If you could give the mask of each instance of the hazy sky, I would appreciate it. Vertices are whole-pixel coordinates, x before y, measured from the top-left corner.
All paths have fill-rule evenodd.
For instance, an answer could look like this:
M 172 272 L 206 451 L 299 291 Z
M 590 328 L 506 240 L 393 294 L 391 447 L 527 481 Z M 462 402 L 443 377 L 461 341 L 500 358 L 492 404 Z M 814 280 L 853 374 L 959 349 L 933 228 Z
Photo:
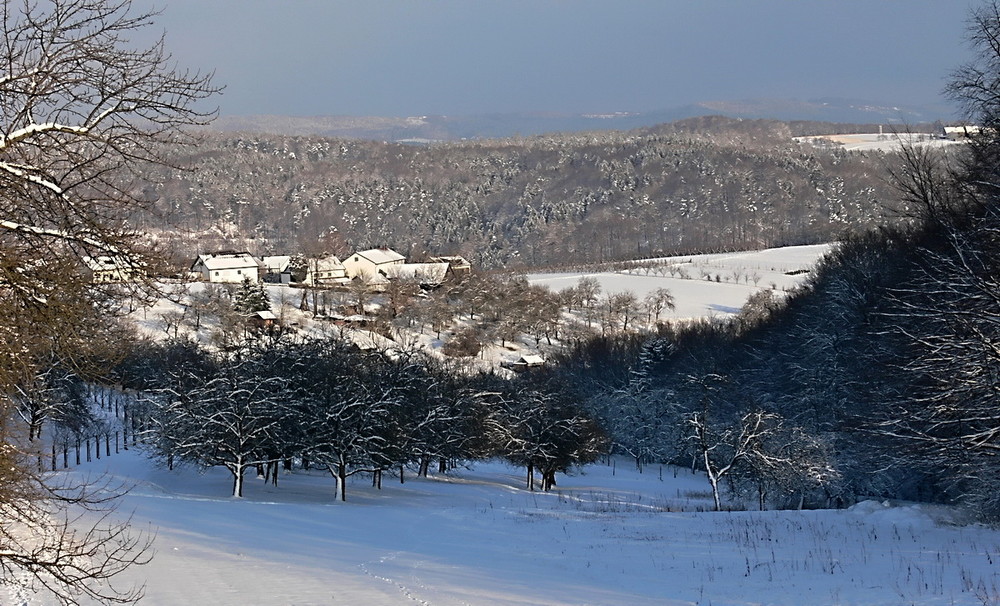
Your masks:
M 556 112 L 651 111 L 699 101 L 784 98 L 806 100 L 830 96 L 902 105 L 944 103 L 940 93 L 951 71 L 971 57 L 964 36 L 969 7 L 980 4 L 975 0 L 259 0 L 151 0 L 164 10 L 157 25 L 166 31 L 168 47 L 181 65 L 215 70 L 217 82 L 227 88 L 219 103 L 222 114 L 349 115 L 407 116 L 433 114 L 451 115 L 525 111 Z

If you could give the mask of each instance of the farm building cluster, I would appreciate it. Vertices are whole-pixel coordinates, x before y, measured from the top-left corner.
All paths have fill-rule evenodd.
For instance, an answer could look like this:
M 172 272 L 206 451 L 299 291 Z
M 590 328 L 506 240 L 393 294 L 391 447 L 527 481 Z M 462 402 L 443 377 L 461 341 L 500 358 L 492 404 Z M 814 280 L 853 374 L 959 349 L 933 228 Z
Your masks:
M 239 283 L 245 280 L 284 283 L 296 282 L 308 286 L 342 286 L 358 280 L 375 290 L 395 279 L 406 279 L 415 281 L 425 288 L 435 288 L 451 278 L 459 277 L 471 271 L 470 263 L 461 256 L 432 257 L 427 262 L 409 263 L 403 255 L 389 248 L 374 248 L 356 252 L 342 260 L 334 255 L 304 259 L 299 267 L 293 267 L 293 256 L 265 256 L 258 258 L 248 252 L 225 251 L 199 255 L 190 268 L 189 275 L 191 279 L 214 283 Z

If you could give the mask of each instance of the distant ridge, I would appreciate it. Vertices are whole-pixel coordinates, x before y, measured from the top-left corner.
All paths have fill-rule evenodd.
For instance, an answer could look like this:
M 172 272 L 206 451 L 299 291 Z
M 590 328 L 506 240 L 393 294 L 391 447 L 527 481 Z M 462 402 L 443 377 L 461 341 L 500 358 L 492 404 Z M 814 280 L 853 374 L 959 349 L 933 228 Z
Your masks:
M 224 132 L 250 132 L 285 135 L 316 135 L 341 138 L 412 143 L 488 138 L 492 139 L 560 132 L 564 133 L 603 130 L 631 130 L 688 118 L 712 115 L 749 119 L 797 120 L 842 123 L 887 124 L 918 124 L 939 121 L 946 122 L 955 119 L 954 111 L 946 105 L 928 107 L 896 106 L 847 99 L 826 98 L 807 101 L 780 99 L 755 99 L 739 101 L 709 101 L 653 112 L 610 111 L 581 114 L 537 113 L 520 113 L 444 116 L 381 117 L 373 116 L 324 116 L 298 117 L 274 115 L 220 116 L 212 126 L 212 130 Z

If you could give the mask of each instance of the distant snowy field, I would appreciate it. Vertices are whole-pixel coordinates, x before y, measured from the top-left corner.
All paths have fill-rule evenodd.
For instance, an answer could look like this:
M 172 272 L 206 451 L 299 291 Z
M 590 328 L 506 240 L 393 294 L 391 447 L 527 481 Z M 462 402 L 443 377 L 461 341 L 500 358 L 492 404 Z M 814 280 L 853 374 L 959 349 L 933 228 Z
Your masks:
M 658 288 L 666 288 L 674 297 L 676 309 L 662 313 L 663 319 L 684 319 L 730 315 L 738 313 L 750 295 L 764 288 L 773 288 L 780 293 L 801 283 L 822 256 L 830 251 L 831 244 L 787 247 L 756 251 L 667 257 L 635 262 L 636 268 L 616 272 L 529 274 L 529 283 L 543 285 L 556 292 L 576 286 L 581 278 L 594 278 L 600 283 L 602 296 L 624 292 L 633 292 L 639 300 Z
M 965 144 L 960 141 L 946 139 L 934 138 L 922 133 L 904 133 L 867 133 L 795 137 L 795 141 L 808 143 L 826 145 L 835 144 L 849 151 L 867 151 L 890 152 L 897 151 L 904 145 L 941 148 Z
M 329 475 L 298 472 L 282 476 L 277 489 L 248 477 L 245 499 L 227 497 L 230 479 L 225 471 L 163 471 L 132 451 L 84 465 L 82 472 L 107 471 L 136 485 L 123 504 L 122 515 L 132 511 L 134 526 L 156 531 L 156 556 L 151 564 L 128 572 L 131 580 L 146 584 L 145 605 L 400 605 L 690 605 L 917 604 L 936 605 L 993 604 L 1000 600 L 1000 532 L 982 527 L 950 525 L 946 509 L 864 502 L 849 510 L 711 513 L 707 481 L 683 469 L 647 467 L 642 475 L 621 459 L 614 467 L 598 463 L 571 477 L 559 476 L 557 490 L 549 494 L 523 490 L 523 470 L 491 462 L 430 479 L 385 480 L 381 492 L 357 476 L 349 486 L 347 503 L 334 501 Z

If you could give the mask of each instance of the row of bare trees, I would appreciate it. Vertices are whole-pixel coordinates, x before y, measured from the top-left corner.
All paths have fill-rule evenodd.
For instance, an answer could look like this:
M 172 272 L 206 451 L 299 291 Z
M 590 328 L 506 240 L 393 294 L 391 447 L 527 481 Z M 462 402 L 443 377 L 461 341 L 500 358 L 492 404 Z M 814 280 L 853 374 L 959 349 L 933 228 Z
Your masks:
M 529 489 L 537 471 L 544 491 L 555 485 L 555 474 L 596 459 L 604 447 L 603 430 L 575 404 L 568 386 L 542 375 L 504 379 L 491 375 L 466 376 L 420 353 L 361 352 L 336 338 L 304 341 L 284 339 L 251 342 L 226 352 L 210 352 L 188 341 L 146 346 L 118 369 L 124 384 L 142 393 L 151 427 L 145 439 L 169 466 L 184 462 L 204 467 L 225 467 L 233 478 L 233 496 L 242 496 L 246 471 L 258 468 L 276 484 L 278 467 L 296 465 L 327 470 L 336 481 L 335 495 L 345 501 L 348 477 L 369 473 L 377 484 L 386 472 L 404 478 L 407 467 L 424 476 L 435 461 L 441 470 L 454 462 L 500 456 L 527 469 Z

